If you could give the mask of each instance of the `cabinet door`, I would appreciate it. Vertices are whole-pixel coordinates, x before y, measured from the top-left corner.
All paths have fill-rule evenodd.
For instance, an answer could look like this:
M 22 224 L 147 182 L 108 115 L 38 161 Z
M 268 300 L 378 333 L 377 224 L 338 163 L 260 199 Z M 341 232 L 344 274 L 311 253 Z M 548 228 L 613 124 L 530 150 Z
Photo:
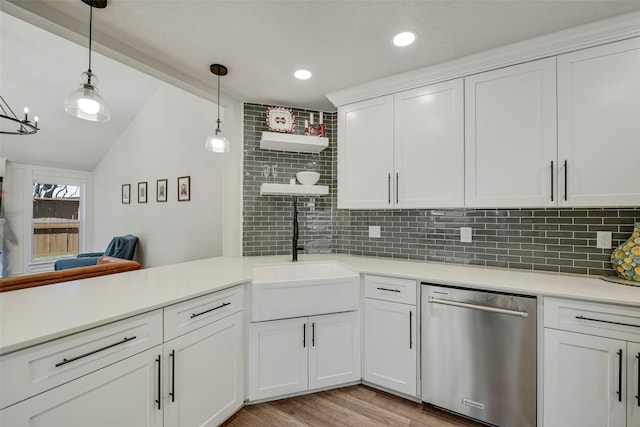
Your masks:
M 255 400 L 308 390 L 308 353 L 307 348 L 309 344 L 306 317 L 255 323 L 250 323 L 249 358 L 249 400 Z
M 360 323 L 360 313 L 355 311 L 343 313 L 315 316 L 309 318 L 307 326 L 310 331 L 309 364 L 309 388 L 314 389 L 361 380 Z
M 544 338 L 544 427 L 563 427 L 570 426 L 593 427 L 625 427 L 627 407 L 624 394 L 621 402 L 617 393 L 620 389 L 623 393 L 626 386 L 626 377 L 620 374 L 620 357 L 626 358 L 627 343 L 624 341 L 546 328 Z M 618 352 L 623 351 L 622 357 Z
M 470 207 L 536 207 L 553 206 L 557 204 L 556 178 L 553 172 L 556 167 L 557 150 L 556 123 L 556 87 L 555 58 L 549 58 L 478 74 L 465 78 L 465 206 Z
M 392 197 L 393 153 L 393 96 L 390 95 L 345 106 L 338 109 L 338 208 L 387 208 L 391 206 Z
M 638 161 L 640 157 L 640 66 L 640 38 L 627 40 L 558 56 L 558 159 L 562 167 L 559 171 L 561 196 L 559 204 L 570 206 L 640 206 L 640 186 L 637 179 Z
M 640 343 L 634 343 L 628 342 L 627 371 L 627 382 L 628 386 L 627 391 L 627 402 L 628 406 L 627 413 L 627 427 L 640 426 Z
M 145 426 L 163 427 L 163 411 L 158 408 L 159 384 L 158 370 L 161 347 L 158 346 L 84 376 L 9 407 L 0 411 L 0 425 L 15 427 L 40 426 L 91 427 L 139 427 Z
M 463 80 L 459 79 L 443 83 L 407 91 L 396 94 L 394 99 L 395 111 L 395 155 L 395 187 L 391 190 L 395 195 L 395 208 L 406 208 L 460 207 L 464 206 L 464 157 Z
M 377 385 L 411 396 L 417 396 L 417 370 L 416 315 L 415 306 L 366 298 L 364 304 L 365 315 L 364 320 L 364 380 Z
M 215 426 L 220 424 L 242 406 L 244 398 L 243 387 L 243 318 L 240 312 L 172 340 L 164 344 L 164 362 L 165 367 L 164 384 L 164 404 L 165 426 L 193 427 L 198 426 Z

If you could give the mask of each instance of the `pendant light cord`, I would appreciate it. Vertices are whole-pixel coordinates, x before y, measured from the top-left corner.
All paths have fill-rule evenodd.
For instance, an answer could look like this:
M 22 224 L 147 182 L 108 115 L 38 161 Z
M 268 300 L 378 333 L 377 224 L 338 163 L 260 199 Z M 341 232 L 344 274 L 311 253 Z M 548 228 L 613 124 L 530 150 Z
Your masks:
M 220 131 L 220 123 L 221 125 L 220 116 L 220 74 L 218 74 L 218 89 L 217 87 L 218 94 L 217 111 L 218 109 L 217 120 L 217 130 Z
M 92 0 L 90 4 L 90 24 L 89 45 L 89 63 L 88 72 L 91 73 L 91 69 L 92 49 L 92 22 L 93 4 L 93 0 Z M 88 83 L 91 84 L 91 75 L 89 75 L 88 79 Z

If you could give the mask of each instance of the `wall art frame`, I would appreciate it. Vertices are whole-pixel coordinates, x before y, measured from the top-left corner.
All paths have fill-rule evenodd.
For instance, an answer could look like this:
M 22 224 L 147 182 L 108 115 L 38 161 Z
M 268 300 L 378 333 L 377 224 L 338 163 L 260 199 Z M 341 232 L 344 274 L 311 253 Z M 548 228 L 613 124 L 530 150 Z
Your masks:
M 177 178 L 177 201 L 190 201 L 190 176 L 183 176 Z
M 168 180 L 166 179 L 158 179 L 156 182 L 156 201 L 159 202 L 167 202 L 168 198 L 167 190 L 168 188 Z
M 148 182 L 144 181 L 145 182 L 139 182 L 138 185 L 138 203 L 147 203 L 148 189 Z
M 121 194 L 121 203 L 124 204 L 130 204 L 130 200 L 131 186 L 130 184 L 124 184 L 122 185 Z

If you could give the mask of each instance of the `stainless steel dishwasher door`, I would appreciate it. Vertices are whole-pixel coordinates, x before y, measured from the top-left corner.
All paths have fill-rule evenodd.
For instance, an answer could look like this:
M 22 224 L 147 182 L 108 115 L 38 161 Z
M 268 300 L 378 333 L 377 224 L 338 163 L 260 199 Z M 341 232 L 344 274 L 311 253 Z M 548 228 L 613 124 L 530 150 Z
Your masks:
M 422 284 L 422 401 L 501 427 L 536 427 L 537 374 L 536 333 L 536 298 L 425 284 Z

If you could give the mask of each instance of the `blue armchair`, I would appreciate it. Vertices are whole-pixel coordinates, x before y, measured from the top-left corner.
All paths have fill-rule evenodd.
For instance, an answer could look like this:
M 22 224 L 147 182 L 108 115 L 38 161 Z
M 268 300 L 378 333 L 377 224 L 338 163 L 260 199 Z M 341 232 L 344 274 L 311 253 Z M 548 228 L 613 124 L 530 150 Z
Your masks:
M 129 260 L 133 260 L 138 239 L 135 235 L 128 234 L 127 235 L 114 237 L 109 244 L 104 252 L 83 253 L 78 254 L 77 258 L 57 260 L 54 265 L 54 269 L 57 271 L 72 268 L 96 265 L 99 257 L 107 256 Z

